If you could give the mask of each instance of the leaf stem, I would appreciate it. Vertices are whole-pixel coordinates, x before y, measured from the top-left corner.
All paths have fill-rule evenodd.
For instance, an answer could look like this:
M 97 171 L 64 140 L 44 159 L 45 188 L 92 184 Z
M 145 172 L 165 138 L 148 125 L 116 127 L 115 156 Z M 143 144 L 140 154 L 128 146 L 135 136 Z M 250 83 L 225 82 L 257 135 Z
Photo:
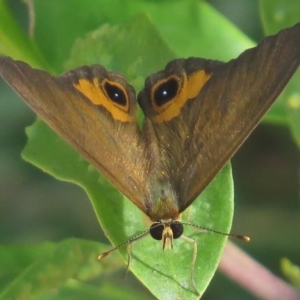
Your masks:
M 280 300 L 284 299 L 293 300 L 300 300 L 300 294 L 293 287 L 277 277 L 247 254 L 231 242 L 228 242 L 226 246 L 219 266 L 219 270 L 233 280 L 238 283 L 251 293 L 260 299 L 275 300 Z

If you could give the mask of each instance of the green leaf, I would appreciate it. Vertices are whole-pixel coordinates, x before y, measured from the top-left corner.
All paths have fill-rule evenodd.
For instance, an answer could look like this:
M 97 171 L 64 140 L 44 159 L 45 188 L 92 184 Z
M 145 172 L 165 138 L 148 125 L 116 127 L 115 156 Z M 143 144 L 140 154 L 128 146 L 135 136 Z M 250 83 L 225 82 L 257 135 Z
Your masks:
M 0 53 L 5 55 L 9 55 L 17 59 L 25 60 L 33 66 L 43 68 L 47 68 L 48 66 L 35 43 L 28 37 L 17 23 L 14 17 L 9 10 L 6 4 L 6 1 L 0 1 Z
M 281 261 L 281 268 L 282 272 L 289 280 L 293 285 L 299 289 L 300 289 L 300 267 L 295 264 L 293 264 L 290 260 L 286 258 L 282 258 Z
M 299 13 L 300 9 L 299 4 L 299 0 L 289 0 L 288 3 L 284 0 L 275 0 L 271 1 L 265 0 L 259 0 L 260 7 L 260 11 L 262 23 L 266 34 L 268 35 L 277 33 L 280 30 L 284 28 L 290 27 L 299 22 Z
M 123 282 L 124 284 L 110 284 L 106 281 L 96 286 L 91 286 L 93 285 L 83 283 L 75 280 L 70 280 L 65 284 L 54 292 L 40 295 L 40 296 L 35 298 L 35 300 L 83 300 L 81 299 L 96 300 L 102 299 L 109 300 L 122 300 L 126 299 L 137 300 L 141 299 L 149 300 L 153 300 L 153 296 L 141 292 L 136 289 L 126 287 L 124 279 Z M 119 283 L 122 279 L 118 280 Z
M 163 37 L 175 52 L 177 57 L 185 57 L 192 56 L 226 60 L 235 57 L 254 44 L 250 39 L 223 16 L 204 1 L 193 0 L 179 1 L 181 0 L 148 1 L 134 0 L 130 1 L 116 0 L 95 0 L 88 3 L 80 0 L 65 1 L 55 0 L 50 1 L 36 0 L 35 4 L 36 16 L 35 37 L 47 60 L 51 62 L 55 69 L 61 71 L 63 62 L 68 59 L 70 51 L 75 39 L 105 24 L 117 25 L 129 19 L 136 14 L 147 13 L 159 30 Z M 136 35 L 134 39 L 139 39 L 143 35 Z M 119 48 L 123 56 L 126 52 Z M 52 25 L 55 18 L 55 26 Z M 212 39 L 212 31 L 214 34 Z M 59 45 L 59 47 L 52 46 Z
M 121 20 L 125 21 L 127 17 L 126 12 L 127 1 L 119 0 L 95 0 L 87 2 L 80 0 L 63 1 L 59 0 L 43 1 L 45 0 L 34 0 L 36 18 L 35 33 L 35 37 L 47 60 L 50 61 L 55 70 L 59 72 L 63 71 L 63 64 L 69 57 L 71 49 L 75 40 L 87 33 L 98 28 L 105 23 L 116 24 Z
M 0 252 L 1 260 L 0 264 L 2 277 L 9 276 L 10 282 L 0 293 L 0 299 L 29 299 L 47 292 L 53 289 L 57 289 L 71 278 L 78 280 L 87 280 L 93 278 L 104 270 L 96 259 L 97 255 L 103 248 L 98 243 L 74 239 L 70 239 L 59 243 L 45 243 L 41 245 L 27 246 L 0 246 Z M 9 274 L 3 270 L 11 270 Z
M 135 0 L 129 2 L 128 9 L 133 14 L 143 11 L 147 12 L 167 42 L 175 52 L 178 57 L 188 57 L 193 56 L 213 59 L 228 60 L 237 56 L 246 49 L 255 45 L 248 37 L 222 15 L 208 4 L 204 1 L 193 0 L 179 1 L 181 0 L 169 1 L 162 1 L 158 4 L 154 1 L 143 1 Z
M 127 79 L 138 91 L 142 88 L 146 77 L 150 74 L 164 68 L 169 61 L 175 58 L 175 55 L 165 42 L 156 28 L 146 14 L 138 14 L 133 17 L 127 22 L 121 25 L 111 25 L 107 24 L 103 25 L 98 29 L 86 34 L 85 37 L 77 39 L 72 49 L 70 58 L 65 65 L 67 70 L 82 65 L 89 65 L 100 62 L 108 69 L 117 71 L 126 74 Z

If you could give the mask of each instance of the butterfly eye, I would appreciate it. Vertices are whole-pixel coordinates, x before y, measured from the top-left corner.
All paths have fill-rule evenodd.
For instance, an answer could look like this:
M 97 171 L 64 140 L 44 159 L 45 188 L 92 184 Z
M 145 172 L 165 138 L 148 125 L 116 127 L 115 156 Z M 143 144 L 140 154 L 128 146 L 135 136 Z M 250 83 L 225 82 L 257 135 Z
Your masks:
M 173 78 L 170 79 L 164 82 L 156 88 L 154 95 L 154 100 L 157 106 L 161 106 L 168 102 L 174 98 L 178 92 L 179 84 L 177 80 Z
M 160 240 L 162 239 L 163 231 L 165 227 L 163 224 L 155 223 L 153 223 L 150 228 L 150 235 L 156 240 Z
M 163 224 L 155 223 L 153 223 L 150 228 L 150 234 L 153 238 L 157 240 L 161 240 L 162 238 L 165 227 Z M 173 234 L 173 238 L 176 239 L 180 237 L 183 233 L 183 226 L 181 222 L 173 221 L 169 226 L 171 229 Z
M 170 224 L 170 228 L 172 229 L 173 234 L 173 238 L 175 239 L 180 237 L 183 233 L 183 224 L 180 222 L 175 221 Z
M 104 86 L 104 88 L 107 94 L 111 100 L 119 105 L 125 106 L 127 103 L 127 98 L 123 90 L 119 87 L 108 82 L 106 82 Z

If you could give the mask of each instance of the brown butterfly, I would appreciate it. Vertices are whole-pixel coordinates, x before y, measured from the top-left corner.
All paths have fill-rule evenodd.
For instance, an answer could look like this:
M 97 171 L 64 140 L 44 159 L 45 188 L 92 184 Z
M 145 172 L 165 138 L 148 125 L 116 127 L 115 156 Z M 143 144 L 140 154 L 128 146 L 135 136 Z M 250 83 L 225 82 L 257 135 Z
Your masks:
M 129 243 L 149 233 L 156 239 L 163 240 L 163 247 L 171 247 L 173 239 L 182 236 L 183 226 L 179 219 L 181 214 L 205 188 L 242 144 L 281 92 L 299 66 L 300 60 L 300 23 L 293 27 L 266 38 L 257 46 L 244 52 L 237 58 L 226 63 L 199 58 L 177 59 L 168 63 L 164 70 L 152 75 L 146 79 L 145 86 L 136 99 L 134 88 L 129 85 L 121 74 L 108 71 L 100 65 L 86 66 L 69 71 L 59 77 L 55 77 L 41 70 L 31 68 L 28 64 L 5 57 L 0 57 L 0 74 L 38 115 L 51 127 L 81 153 L 88 161 L 152 220 L 153 224 L 149 230 L 125 243 Z M 136 114 L 137 101 L 146 115 L 141 130 L 138 125 Z M 101 259 L 120 247 L 118 247 L 100 255 Z M 193 271 L 192 267 L 192 283 L 196 292 Z

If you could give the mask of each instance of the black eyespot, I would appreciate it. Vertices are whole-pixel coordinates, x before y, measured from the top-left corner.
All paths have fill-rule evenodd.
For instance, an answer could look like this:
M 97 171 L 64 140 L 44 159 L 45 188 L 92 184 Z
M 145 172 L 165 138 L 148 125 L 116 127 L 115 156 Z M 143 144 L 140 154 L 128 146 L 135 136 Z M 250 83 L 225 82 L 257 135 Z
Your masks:
M 164 225 L 159 223 L 153 223 L 150 228 L 150 234 L 152 237 L 153 238 L 157 240 L 162 240 L 162 236 L 164 228 Z
M 124 91 L 117 86 L 106 82 L 104 86 L 104 88 L 107 94 L 111 100 L 119 105 L 125 106 L 127 103 L 127 99 L 125 94 Z
M 179 86 L 178 81 L 173 78 L 172 78 L 158 86 L 154 93 L 154 100 L 157 106 L 161 106 L 174 98 L 178 91 Z
M 173 237 L 174 239 L 178 238 L 182 235 L 184 230 L 183 228 L 183 224 L 181 222 L 175 221 L 170 224 L 170 228 L 171 228 L 173 233 Z

